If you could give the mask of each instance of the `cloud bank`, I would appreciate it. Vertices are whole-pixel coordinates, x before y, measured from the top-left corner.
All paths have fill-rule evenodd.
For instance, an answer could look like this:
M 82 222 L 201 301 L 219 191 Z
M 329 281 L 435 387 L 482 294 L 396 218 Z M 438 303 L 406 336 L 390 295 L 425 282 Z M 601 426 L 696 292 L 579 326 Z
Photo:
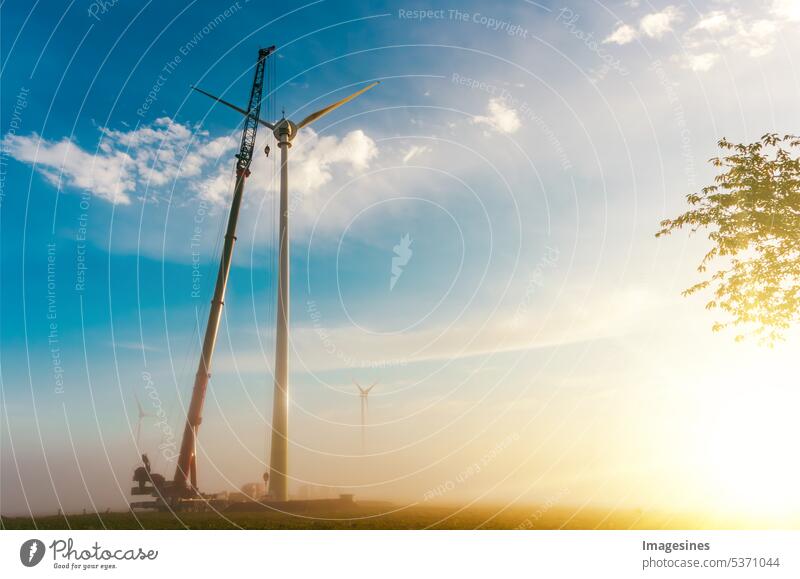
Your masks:
M 753 3 L 732 0 L 716 3 L 713 9 L 688 17 L 686 11 L 672 5 L 667 6 L 662 10 L 641 15 L 632 14 L 630 19 L 638 19 L 638 26 L 619 21 L 612 32 L 603 39 L 604 44 L 628 45 L 636 39 L 662 41 L 671 33 L 677 36 L 678 46 L 674 59 L 684 67 L 695 72 L 704 72 L 710 70 L 725 56 L 745 55 L 752 58 L 762 57 L 772 52 L 780 39 L 781 33 L 800 21 L 800 0 L 776 0 Z M 634 13 L 639 7 L 639 3 L 627 5 Z
M 213 136 L 198 127 L 178 122 L 164 116 L 149 124 L 121 131 L 101 126 L 99 143 L 94 151 L 82 148 L 74 139 L 48 140 L 34 133 L 29 135 L 7 135 L 1 142 L 4 152 L 19 161 L 33 165 L 41 175 L 60 190 L 66 187 L 79 189 L 111 203 L 129 205 L 133 198 L 167 193 L 181 181 L 180 191 L 188 190 L 194 196 L 214 204 L 225 205 L 231 193 L 231 157 L 239 142 L 236 134 Z M 306 128 L 294 141 L 292 174 L 293 188 L 301 194 L 314 193 L 332 180 L 334 167 L 340 166 L 349 171 L 364 171 L 378 154 L 376 143 L 361 130 L 354 130 L 340 138 L 332 135 L 321 136 Z M 258 185 L 271 189 L 274 185 L 268 159 L 261 153 L 267 138 L 262 136 L 260 147 L 254 157 L 251 168 Z

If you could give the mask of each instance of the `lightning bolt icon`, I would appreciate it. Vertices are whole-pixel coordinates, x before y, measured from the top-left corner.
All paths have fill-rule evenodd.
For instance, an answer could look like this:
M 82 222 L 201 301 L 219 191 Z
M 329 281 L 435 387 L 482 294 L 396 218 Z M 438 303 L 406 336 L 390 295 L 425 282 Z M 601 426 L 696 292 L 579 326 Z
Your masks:
M 405 234 L 400 240 L 399 244 L 394 246 L 393 250 L 395 254 L 391 261 L 391 268 L 390 291 L 393 289 L 403 272 L 403 268 L 407 265 L 413 253 L 411 249 L 412 241 L 409 234 Z

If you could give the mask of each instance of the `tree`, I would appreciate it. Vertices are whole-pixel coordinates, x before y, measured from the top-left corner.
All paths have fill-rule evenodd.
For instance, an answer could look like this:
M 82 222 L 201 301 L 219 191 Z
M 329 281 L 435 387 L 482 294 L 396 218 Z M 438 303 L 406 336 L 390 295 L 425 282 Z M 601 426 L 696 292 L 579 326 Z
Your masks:
M 708 230 L 708 238 L 713 244 L 698 266 L 698 271 L 706 275 L 713 261 L 715 272 L 684 291 L 682 295 L 690 295 L 708 288 L 714 290 L 706 309 L 719 309 L 727 314 L 727 321 L 714 323 L 713 329 L 717 331 L 734 325 L 742 330 L 735 338 L 740 341 L 747 334 L 756 335 L 760 341 L 771 344 L 783 337 L 787 329 L 800 318 L 800 136 L 767 134 L 751 144 L 735 144 L 723 139 L 717 144 L 724 154 L 709 161 L 720 170 L 713 185 L 686 196 L 690 209 L 678 217 L 662 221 L 657 237 L 667 235 L 677 229 L 688 227 L 693 234 L 701 229 Z

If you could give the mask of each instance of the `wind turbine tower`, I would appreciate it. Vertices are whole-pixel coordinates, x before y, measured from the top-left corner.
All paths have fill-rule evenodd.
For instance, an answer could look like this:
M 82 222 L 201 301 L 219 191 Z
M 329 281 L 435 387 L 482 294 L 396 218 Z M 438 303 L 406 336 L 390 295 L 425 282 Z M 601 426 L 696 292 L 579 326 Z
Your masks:
M 135 401 L 137 406 L 138 418 L 136 432 L 136 438 L 135 438 L 137 450 L 138 451 L 140 447 L 140 442 L 141 428 L 144 418 L 153 416 L 152 414 L 145 412 L 143 408 L 137 395 L 134 393 Z
M 329 113 L 380 83 L 375 81 L 354 93 L 309 115 L 297 123 L 284 117 L 274 122 L 268 122 L 256 116 L 255 121 L 271 130 L 281 152 L 279 219 L 279 265 L 276 319 L 276 342 L 272 430 L 270 454 L 270 471 L 268 477 L 268 495 L 272 501 L 284 502 L 288 500 L 288 443 L 289 373 L 288 348 L 290 309 L 289 208 L 288 198 L 289 182 L 288 164 L 289 150 L 298 132 Z M 254 117 L 247 111 L 194 86 L 197 91 L 239 112 L 249 119 Z
M 366 419 L 368 408 L 368 397 L 371 390 L 377 385 L 377 381 L 373 382 L 369 387 L 365 388 L 361 386 L 359 382 L 353 380 L 354 383 L 359 390 L 359 394 L 361 410 L 361 430 L 362 454 L 364 454 L 366 449 L 365 438 L 365 433 Z

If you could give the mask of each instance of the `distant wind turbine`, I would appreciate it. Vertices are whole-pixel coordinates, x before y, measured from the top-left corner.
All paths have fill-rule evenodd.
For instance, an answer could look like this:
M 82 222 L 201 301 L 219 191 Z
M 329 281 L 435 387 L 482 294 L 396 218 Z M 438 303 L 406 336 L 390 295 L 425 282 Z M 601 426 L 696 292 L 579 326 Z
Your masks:
M 373 382 L 369 387 L 363 388 L 357 380 L 353 380 L 359 391 L 360 402 L 361 406 L 361 428 L 362 450 L 362 454 L 365 453 L 365 434 L 366 418 L 368 407 L 368 396 L 371 390 L 377 385 L 377 381 Z
M 134 394 L 138 412 L 138 418 L 136 432 L 136 446 L 138 451 L 140 444 L 140 440 L 141 428 L 144 418 L 153 416 L 154 415 L 145 412 L 139 400 L 138 395 Z

